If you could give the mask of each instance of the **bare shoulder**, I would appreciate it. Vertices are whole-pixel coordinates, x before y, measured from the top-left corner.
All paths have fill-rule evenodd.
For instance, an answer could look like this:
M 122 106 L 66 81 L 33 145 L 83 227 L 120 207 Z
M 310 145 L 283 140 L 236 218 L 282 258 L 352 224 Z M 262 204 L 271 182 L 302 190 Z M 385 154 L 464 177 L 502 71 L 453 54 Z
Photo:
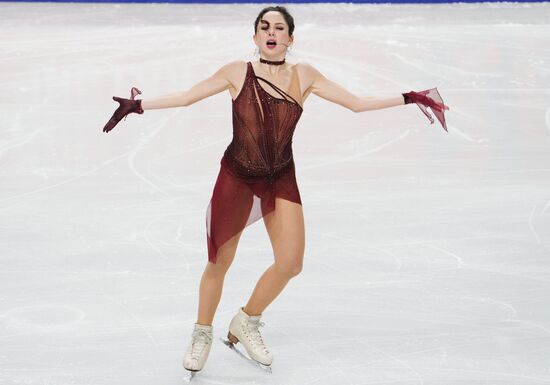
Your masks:
M 302 75 L 306 77 L 314 77 L 321 76 L 321 74 L 315 67 L 310 64 L 306 62 L 299 62 L 294 65 L 296 65 L 296 69 L 300 76 L 301 75 Z
M 305 90 L 308 90 L 313 83 L 318 79 L 323 76 L 315 67 L 308 63 L 304 62 L 299 62 L 295 64 L 297 73 L 300 80 Z
M 237 60 L 227 63 L 221 68 L 225 68 L 228 73 L 239 74 L 237 73 L 242 72 L 242 70 L 246 70 L 247 62 L 243 60 Z
M 229 89 L 232 98 L 234 99 L 239 92 L 240 88 L 243 83 L 246 76 L 247 68 L 247 62 L 242 60 L 236 60 L 227 63 L 220 67 L 217 72 L 216 75 L 223 79 L 226 84 L 226 89 Z
M 295 65 L 297 70 L 303 72 L 307 71 L 311 71 L 313 68 L 309 63 L 305 62 L 296 62 Z
M 236 60 L 227 63 L 220 68 L 220 72 L 229 80 L 233 83 L 238 79 L 244 76 L 246 72 L 247 65 L 246 61 L 240 60 Z
M 247 62 L 243 60 L 236 60 L 227 63 L 221 67 L 219 71 L 223 77 L 227 80 L 229 84 L 229 88 L 235 90 L 242 84 L 246 75 L 247 67 Z

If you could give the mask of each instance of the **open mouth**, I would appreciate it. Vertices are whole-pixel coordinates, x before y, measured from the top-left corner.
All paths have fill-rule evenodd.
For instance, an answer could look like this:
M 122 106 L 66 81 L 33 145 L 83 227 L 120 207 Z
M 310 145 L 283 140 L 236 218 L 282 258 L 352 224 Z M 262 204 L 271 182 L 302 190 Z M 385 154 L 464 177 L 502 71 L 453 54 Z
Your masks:
M 276 46 L 276 42 L 274 41 L 269 41 L 265 44 L 268 44 L 266 45 L 270 47 L 274 47 Z

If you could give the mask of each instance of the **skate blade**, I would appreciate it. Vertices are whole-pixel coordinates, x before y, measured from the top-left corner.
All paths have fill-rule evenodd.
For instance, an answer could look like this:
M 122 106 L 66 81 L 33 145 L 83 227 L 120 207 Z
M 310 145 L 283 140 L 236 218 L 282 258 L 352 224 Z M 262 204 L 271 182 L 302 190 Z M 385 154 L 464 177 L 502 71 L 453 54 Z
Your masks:
M 242 352 L 231 341 L 227 339 L 224 339 L 220 337 L 220 340 L 227 346 L 232 350 L 237 353 L 240 357 L 244 359 L 252 365 L 259 368 L 265 372 L 269 374 L 272 374 L 272 370 L 271 366 L 265 365 L 249 357 Z
M 183 378 L 184 382 L 189 383 L 193 380 L 194 376 L 199 372 L 197 371 L 193 371 L 186 369 L 189 373 Z

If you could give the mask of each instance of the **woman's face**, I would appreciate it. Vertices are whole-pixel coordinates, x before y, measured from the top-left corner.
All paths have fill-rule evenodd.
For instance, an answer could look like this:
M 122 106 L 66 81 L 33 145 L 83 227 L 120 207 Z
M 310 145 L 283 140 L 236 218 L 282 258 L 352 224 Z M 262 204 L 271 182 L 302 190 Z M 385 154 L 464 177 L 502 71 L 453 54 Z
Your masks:
M 292 44 L 293 38 L 289 36 L 289 31 L 287 23 L 281 13 L 276 11 L 269 11 L 262 16 L 257 27 L 256 33 L 253 37 L 254 42 L 258 47 L 261 57 L 265 57 L 274 58 L 280 60 L 285 57 L 288 47 Z M 268 44 L 268 42 L 275 42 L 273 43 Z

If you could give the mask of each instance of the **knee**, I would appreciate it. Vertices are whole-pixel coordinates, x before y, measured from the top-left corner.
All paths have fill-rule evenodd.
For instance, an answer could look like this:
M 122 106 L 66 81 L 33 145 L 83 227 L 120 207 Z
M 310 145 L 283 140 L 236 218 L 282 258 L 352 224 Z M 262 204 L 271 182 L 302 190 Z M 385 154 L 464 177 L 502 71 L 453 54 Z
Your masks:
M 210 277 L 213 278 L 223 278 L 226 274 L 230 266 L 230 263 L 228 263 L 222 260 L 218 259 L 216 263 L 208 262 L 205 270 L 205 274 Z
M 282 274 L 290 278 L 297 276 L 302 270 L 303 268 L 303 264 L 300 260 L 300 262 L 295 262 L 275 263 L 275 265 L 276 269 Z

